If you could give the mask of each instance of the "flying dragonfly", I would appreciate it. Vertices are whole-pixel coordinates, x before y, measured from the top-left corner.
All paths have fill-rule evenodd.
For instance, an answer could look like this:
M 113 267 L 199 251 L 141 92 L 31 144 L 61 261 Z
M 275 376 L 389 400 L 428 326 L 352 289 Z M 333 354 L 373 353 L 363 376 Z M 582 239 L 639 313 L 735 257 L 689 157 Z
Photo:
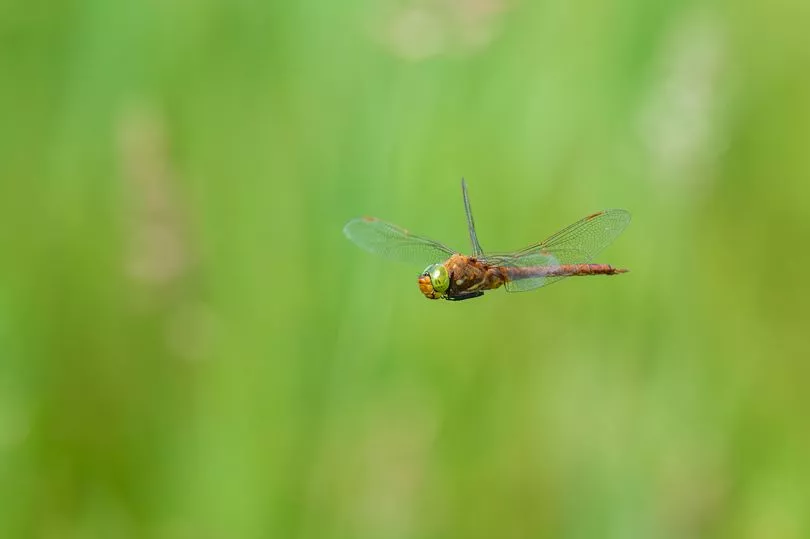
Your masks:
M 462 194 L 473 255 L 464 255 L 436 241 L 414 234 L 403 228 L 375 218 L 367 217 L 353 219 L 344 226 L 343 232 L 352 241 L 365 250 L 395 260 L 417 264 L 429 264 L 418 278 L 419 289 L 427 298 L 458 301 L 480 297 L 488 290 L 493 290 L 502 286 L 509 292 L 522 292 L 542 287 L 571 276 L 614 275 L 629 271 L 606 264 L 589 263 L 597 254 L 617 238 L 630 222 L 630 213 L 621 209 L 610 209 L 591 214 L 554 234 L 543 241 L 511 253 L 485 254 L 478 241 L 468 196 L 466 182 L 462 179 Z

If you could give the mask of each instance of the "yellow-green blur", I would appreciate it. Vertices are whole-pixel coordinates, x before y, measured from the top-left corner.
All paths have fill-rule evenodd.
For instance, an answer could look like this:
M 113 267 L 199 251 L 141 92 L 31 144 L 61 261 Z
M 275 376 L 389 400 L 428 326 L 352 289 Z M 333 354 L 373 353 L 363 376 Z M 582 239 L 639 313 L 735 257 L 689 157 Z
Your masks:
M 810 96 L 810 2 L 602 2 L 474 0 L 131 1 L 71 0 L 49 2 L 5 0 L 0 11 L 0 538 L 524 539 L 529 538 L 810 538 L 810 315 Z M 593 212 L 610 207 L 631 210 L 634 221 L 616 242 L 593 261 L 631 269 L 627 275 L 567 280 L 531 293 L 493 292 L 469 302 L 425 301 L 413 283 L 430 260 L 403 266 L 359 250 L 340 231 L 349 218 L 375 216 L 470 254 L 460 186 L 466 177 L 480 243 L 490 254 L 522 248 Z

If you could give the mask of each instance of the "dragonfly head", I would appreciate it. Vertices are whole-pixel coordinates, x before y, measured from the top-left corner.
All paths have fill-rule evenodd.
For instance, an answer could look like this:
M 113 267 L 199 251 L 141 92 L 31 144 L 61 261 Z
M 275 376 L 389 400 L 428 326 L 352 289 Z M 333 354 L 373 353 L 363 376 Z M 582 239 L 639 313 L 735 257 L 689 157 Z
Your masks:
M 446 267 L 442 264 L 434 264 L 427 267 L 420 276 L 418 281 L 420 290 L 428 299 L 439 299 L 443 297 L 449 287 L 450 281 L 449 275 Z

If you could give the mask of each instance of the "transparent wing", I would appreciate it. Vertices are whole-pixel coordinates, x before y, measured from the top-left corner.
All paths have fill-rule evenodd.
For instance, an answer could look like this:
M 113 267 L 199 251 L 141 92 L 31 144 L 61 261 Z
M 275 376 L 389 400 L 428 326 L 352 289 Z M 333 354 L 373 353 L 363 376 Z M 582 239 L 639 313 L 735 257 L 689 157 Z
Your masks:
M 467 191 L 466 181 L 462 177 L 462 189 L 466 218 L 467 218 L 468 230 L 472 246 L 472 253 L 474 257 L 479 258 L 483 257 L 483 251 L 478 241 L 473 217 Z
M 539 252 L 530 254 L 522 255 L 515 254 L 509 255 L 497 255 L 486 259 L 488 263 L 495 264 L 507 268 L 508 273 L 510 269 L 543 268 L 553 269 L 558 267 L 564 263 L 550 253 L 545 253 Z M 516 292 L 532 290 L 552 283 L 564 277 L 560 276 L 547 276 L 538 271 L 538 275 L 533 277 L 516 278 L 512 276 L 513 279 L 505 283 L 505 289 L 509 292 Z
M 387 222 L 372 217 L 364 217 L 351 220 L 344 226 L 343 231 L 346 237 L 365 250 L 399 262 L 413 263 L 421 268 L 433 263 L 442 261 L 454 254 L 453 250 L 435 241 L 412 234 L 407 230 Z
M 488 263 L 500 265 L 510 268 L 553 268 L 561 265 L 589 263 L 598 253 L 615 240 L 628 225 L 631 218 L 630 213 L 621 209 L 611 209 L 592 214 L 561 230 L 542 242 L 513 253 L 488 256 L 486 259 Z M 538 270 L 539 276 L 514 280 L 506 283 L 505 287 L 509 292 L 527 291 L 559 281 L 567 276 L 545 276 Z

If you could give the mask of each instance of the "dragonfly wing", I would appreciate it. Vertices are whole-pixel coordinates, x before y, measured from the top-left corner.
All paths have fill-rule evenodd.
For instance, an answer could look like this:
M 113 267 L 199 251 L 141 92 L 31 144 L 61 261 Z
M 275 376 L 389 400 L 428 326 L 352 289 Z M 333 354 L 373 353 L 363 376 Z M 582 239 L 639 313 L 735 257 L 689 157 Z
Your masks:
M 462 178 L 462 190 L 469 235 L 471 240 L 473 256 L 478 258 L 483 257 L 483 251 L 478 241 L 473 217 L 467 191 L 466 181 Z
M 531 267 L 554 268 L 558 267 L 560 263 L 557 258 L 550 254 L 540 252 L 521 255 L 499 255 L 486 258 L 487 263 L 494 264 L 504 267 L 509 275 L 511 269 L 517 270 Z M 513 279 L 508 281 L 504 284 L 505 288 L 508 292 L 519 292 L 532 290 L 544 286 L 563 277 L 548 276 L 539 274 L 535 277 L 525 277 L 518 279 Z
M 553 268 L 561 265 L 589 263 L 595 256 L 616 239 L 631 221 L 630 213 L 620 209 L 611 209 L 592 214 L 561 230 L 542 242 L 511 254 L 488 257 L 486 261 L 510 268 L 526 268 L 543 266 Z M 538 275 L 537 277 L 524 278 L 506 283 L 506 290 L 512 292 L 530 290 L 556 282 L 566 277 L 565 275 L 549 276 Z
M 562 264 L 583 263 L 588 263 L 600 252 L 617 238 L 629 224 L 631 217 L 628 211 L 620 209 L 610 209 L 592 214 L 563 229 L 542 242 L 524 249 L 521 253 L 529 253 L 539 251 L 543 251 L 565 255 L 565 259 L 558 256 Z
M 375 218 L 365 217 L 351 220 L 344 226 L 343 231 L 346 236 L 364 250 L 401 262 L 412 263 L 421 267 L 441 261 L 453 255 L 454 251 L 435 241 L 415 235 L 405 229 L 384 221 Z

